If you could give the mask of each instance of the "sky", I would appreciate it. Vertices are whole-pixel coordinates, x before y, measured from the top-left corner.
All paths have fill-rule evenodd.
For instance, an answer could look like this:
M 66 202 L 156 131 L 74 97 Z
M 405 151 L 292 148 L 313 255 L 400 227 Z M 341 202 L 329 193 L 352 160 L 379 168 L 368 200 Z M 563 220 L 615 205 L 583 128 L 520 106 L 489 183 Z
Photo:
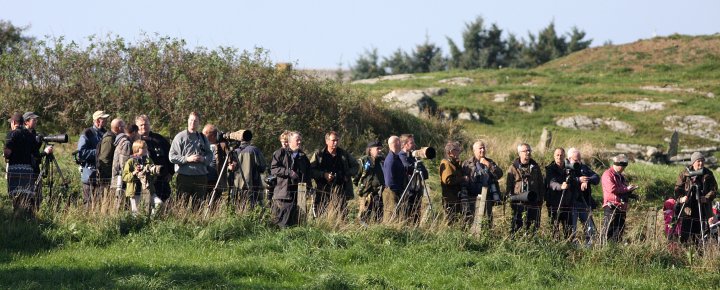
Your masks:
M 487 24 L 496 23 L 504 32 L 527 38 L 528 31 L 535 34 L 554 20 L 557 33 L 567 33 L 574 25 L 587 33 L 586 38 L 593 39 L 593 46 L 601 45 L 607 41 L 618 44 L 676 33 L 692 35 L 714 34 L 720 32 L 720 0 L 653 0 L 607 0 L 603 1 L 561 0 L 540 1 L 420 0 L 388 0 L 344 1 L 340 0 L 290 1 L 265 0 L 261 1 L 166 1 L 158 0 L 90 1 L 68 0 L 62 1 L 0 0 L 0 19 L 12 22 L 16 26 L 31 26 L 25 33 L 38 38 L 63 36 L 67 40 L 86 45 L 88 36 L 118 35 L 131 42 L 142 39 L 144 33 L 185 39 L 189 47 L 201 46 L 212 49 L 222 46 L 251 50 L 258 46 L 268 50 L 274 62 L 293 62 L 297 68 L 316 69 L 336 69 L 340 66 L 346 69 L 366 50 L 376 48 L 380 56 L 388 56 L 399 48 L 408 51 L 427 40 L 440 46 L 447 55 L 447 37 L 461 45 L 464 26 L 481 15 Z

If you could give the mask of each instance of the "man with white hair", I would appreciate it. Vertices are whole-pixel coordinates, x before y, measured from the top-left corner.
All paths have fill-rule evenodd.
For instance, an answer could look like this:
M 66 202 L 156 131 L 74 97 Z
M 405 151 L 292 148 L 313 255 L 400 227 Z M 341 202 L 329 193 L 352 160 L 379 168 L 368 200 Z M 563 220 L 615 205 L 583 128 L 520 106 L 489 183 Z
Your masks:
M 598 185 L 600 181 L 599 175 L 592 170 L 589 166 L 582 162 L 581 153 L 575 147 L 568 149 L 568 167 L 573 170 L 573 177 L 580 186 L 580 192 L 574 203 L 572 221 L 572 228 L 577 230 L 577 224 L 578 218 L 584 226 L 585 232 L 585 243 L 589 245 L 591 242 L 596 230 L 596 227 L 592 218 L 592 210 L 597 207 L 597 203 L 592 196 L 591 185 Z
M 273 153 L 271 164 L 271 173 L 277 177 L 277 183 L 274 189 L 272 200 L 272 222 L 282 228 L 292 226 L 298 224 L 299 213 L 299 209 L 297 205 L 298 183 L 305 183 L 309 186 L 311 181 L 310 168 L 310 162 L 308 157 L 302 150 L 302 137 L 299 132 L 292 131 L 287 134 L 288 142 L 288 147 L 279 149 Z
M 531 157 L 532 150 L 530 144 L 523 143 L 517 146 L 518 154 L 518 158 L 515 159 L 507 171 L 506 192 L 510 198 L 513 215 L 511 226 L 511 231 L 513 234 L 524 226 L 528 230 L 532 224 L 532 231 L 537 230 L 540 224 L 540 213 L 545 191 L 545 186 L 540 166 Z
M 385 188 L 382 194 L 383 208 L 383 222 L 388 223 L 397 213 L 394 212 L 404 188 L 407 179 L 405 166 L 400 158 L 401 146 L 400 138 L 394 135 L 389 137 L 388 142 L 388 153 L 382 166 L 385 184 Z
M 602 238 L 605 240 L 619 241 L 624 231 L 625 219 L 627 211 L 627 198 L 637 197 L 632 192 L 639 187 L 635 185 L 628 184 L 627 180 L 623 174 L 622 174 L 628 165 L 628 160 L 625 154 L 621 154 L 613 157 L 613 165 L 603 173 L 602 177 L 603 199 L 603 207 L 604 213 Z

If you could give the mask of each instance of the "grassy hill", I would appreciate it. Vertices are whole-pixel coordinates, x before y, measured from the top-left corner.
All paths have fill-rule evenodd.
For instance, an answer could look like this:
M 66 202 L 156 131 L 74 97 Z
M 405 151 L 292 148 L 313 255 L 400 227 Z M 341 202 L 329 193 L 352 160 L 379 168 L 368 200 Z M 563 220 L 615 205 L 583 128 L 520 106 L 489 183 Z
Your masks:
M 123 215 L 88 214 L 75 205 L 56 207 L 46 202 L 36 221 L 14 219 L 6 195 L 0 196 L 0 288 L 19 289 L 77 288 L 157 289 L 176 288 L 239 288 L 384 289 L 409 288 L 454 289 L 497 288 L 625 288 L 656 289 L 716 287 L 720 281 L 717 270 L 720 265 L 719 252 L 714 248 L 701 256 L 694 248 L 672 248 L 662 236 L 662 215 L 657 210 L 659 198 L 671 191 L 679 166 L 633 164 L 626 170 L 631 182 L 641 185 L 642 201 L 631 204 L 625 243 L 586 247 L 551 239 L 545 210 L 542 214 L 543 224 L 538 237 L 524 236 L 513 239 L 508 235 L 510 208 L 496 207 L 496 226 L 489 232 L 476 236 L 462 229 L 447 226 L 437 210 L 423 226 L 381 225 L 360 226 L 356 223 L 319 220 L 292 229 L 278 230 L 268 223 L 268 210 L 236 213 L 225 209 L 207 218 L 175 207 L 168 215 L 152 220 Z M 554 132 L 553 146 L 580 147 L 587 157 L 614 147 L 615 143 L 636 143 L 666 148 L 664 139 L 672 133 L 662 128 L 666 115 L 703 115 L 720 121 L 720 103 L 706 94 L 720 95 L 720 36 L 674 36 L 640 41 L 628 45 L 600 47 L 582 51 L 531 70 L 508 69 L 446 72 L 418 75 L 410 79 L 351 85 L 377 104 L 380 97 L 396 89 L 448 88 L 448 93 L 434 98 L 441 110 L 479 112 L 481 121 L 463 121 L 444 126 L 432 121 L 414 119 L 402 113 L 375 110 L 372 120 L 381 119 L 389 112 L 394 114 L 389 122 L 404 122 L 401 129 L 389 126 L 351 135 L 364 137 L 394 133 L 399 130 L 417 130 L 419 145 L 442 143 L 437 132 L 460 125 L 464 134 L 446 133 L 462 139 L 468 148 L 468 141 L 480 137 L 488 140 L 490 155 L 505 168 L 514 156 L 514 144 L 525 141 L 535 145 L 544 126 Z M 590 118 L 614 118 L 634 126 L 634 133 L 614 132 L 607 125 L 588 131 L 558 127 L 557 119 L 581 114 Z M 664 109 L 637 113 L 611 104 L 644 100 L 664 103 Z M 429 182 L 436 210 L 440 202 L 436 160 L 426 162 L 432 172 Z M 718 142 L 682 133 L 681 146 L 718 146 Z M 60 156 L 60 163 L 76 184 L 79 177 L 69 156 Z M 520 101 L 531 102 L 534 95 L 538 108 L 529 114 L 517 108 Z M 448 85 L 438 81 L 458 77 L 471 78 L 468 86 Z M 646 86 L 687 89 L 666 92 L 641 88 Z M 73 151 L 73 144 L 58 145 L 58 152 Z M 537 152 L 536 159 L 549 163 L 550 155 Z M 508 94 L 505 102 L 494 102 L 497 94 Z M 602 213 L 595 211 L 595 220 L 599 225 Z M 600 164 L 595 169 L 600 172 L 606 168 Z M 600 188 L 593 189 L 597 199 Z

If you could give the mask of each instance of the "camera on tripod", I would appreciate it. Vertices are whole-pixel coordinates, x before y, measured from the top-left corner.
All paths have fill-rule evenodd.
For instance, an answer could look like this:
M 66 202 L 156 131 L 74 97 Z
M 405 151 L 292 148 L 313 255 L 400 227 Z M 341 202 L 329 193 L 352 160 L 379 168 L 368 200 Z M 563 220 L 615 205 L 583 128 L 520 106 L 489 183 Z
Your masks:
M 436 156 L 436 150 L 432 147 L 427 146 L 429 147 L 423 147 L 419 149 L 415 150 L 411 152 L 411 156 L 412 156 L 419 159 L 434 159 Z
M 39 143 L 45 142 L 46 143 L 67 143 L 69 139 L 67 134 L 62 134 L 46 135 L 38 134 L 36 137 L 36 141 Z
M 218 131 L 217 134 L 217 138 L 218 142 L 250 142 L 253 136 L 252 132 L 249 130 L 238 130 L 234 132 L 226 132 Z

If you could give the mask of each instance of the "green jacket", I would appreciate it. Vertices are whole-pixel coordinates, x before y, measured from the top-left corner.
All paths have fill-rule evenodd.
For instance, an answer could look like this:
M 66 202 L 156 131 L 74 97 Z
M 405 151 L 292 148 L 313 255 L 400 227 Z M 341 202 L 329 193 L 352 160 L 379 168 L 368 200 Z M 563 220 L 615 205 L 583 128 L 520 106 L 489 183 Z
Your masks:
M 353 180 L 354 185 L 358 187 L 357 192 L 359 196 L 365 196 L 368 194 L 380 194 L 380 189 L 384 184 L 384 177 L 382 168 L 382 164 L 384 160 L 384 156 L 378 156 L 373 162 L 370 157 L 366 155 L 358 160 L 360 165 L 358 173 Z
M 342 186 L 343 192 L 346 198 L 352 199 L 354 197 L 352 181 L 352 177 L 358 173 L 359 167 L 356 159 L 346 151 L 340 148 L 337 148 L 337 155 L 340 159 L 340 163 L 338 166 L 341 172 L 332 172 L 335 173 L 339 173 L 334 184 L 328 184 L 324 176 L 325 173 L 333 171 L 333 168 L 330 168 L 332 164 L 326 159 L 328 155 L 326 146 L 325 148 L 315 151 L 310 158 L 310 172 L 313 179 L 315 180 L 318 190 L 333 192 L 333 187 L 338 186 Z
M 145 156 L 141 158 L 135 158 L 135 157 L 128 159 L 124 167 L 122 176 L 123 180 L 127 184 L 125 193 L 126 197 L 133 197 L 134 195 L 138 195 L 146 191 L 150 194 L 155 194 L 154 182 L 159 172 L 159 168 L 155 166 L 151 158 Z M 143 169 L 139 174 L 134 174 L 135 168 L 138 164 L 143 165 Z

